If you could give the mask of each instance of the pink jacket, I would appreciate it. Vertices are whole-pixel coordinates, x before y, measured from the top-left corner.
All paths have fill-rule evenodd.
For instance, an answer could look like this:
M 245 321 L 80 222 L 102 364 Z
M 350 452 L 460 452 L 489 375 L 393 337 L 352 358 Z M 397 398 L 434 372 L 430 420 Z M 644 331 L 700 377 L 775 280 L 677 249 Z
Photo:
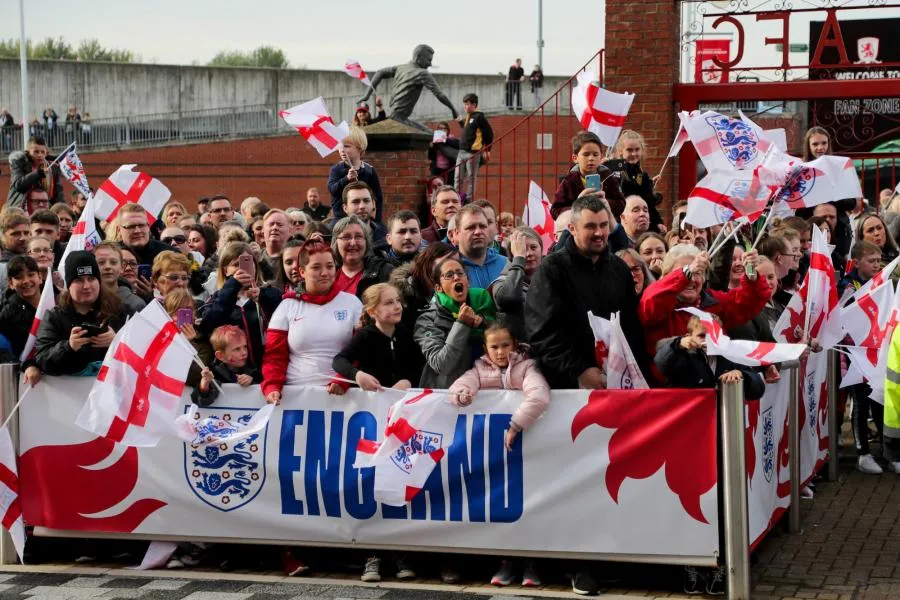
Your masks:
M 549 384 L 539 370 L 534 359 L 526 359 L 521 353 L 511 353 L 509 366 L 505 374 L 485 355 L 476 361 L 473 367 L 461 376 L 450 386 L 451 400 L 456 401 L 455 392 L 467 391 L 474 395 L 481 389 L 496 389 L 519 390 L 524 392 L 525 398 L 512 417 L 512 422 L 522 430 L 529 428 L 544 412 L 549 404 L 550 394 Z

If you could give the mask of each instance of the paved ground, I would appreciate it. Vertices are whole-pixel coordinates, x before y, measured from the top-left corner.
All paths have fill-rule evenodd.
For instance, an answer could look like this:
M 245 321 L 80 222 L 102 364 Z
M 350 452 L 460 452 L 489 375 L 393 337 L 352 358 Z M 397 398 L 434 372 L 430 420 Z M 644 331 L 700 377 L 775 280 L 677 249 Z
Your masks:
M 752 567 L 754 600 L 816 599 L 821 600 L 900 600 L 900 477 L 894 474 L 864 475 L 856 471 L 850 456 L 842 462 L 839 481 L 820 483 L 814 500 L 802 502 L 802 532 L 792 535 L 776 529 L 754 554 Z M 389 581 L 376 585 L 358 583 L 358 570 L 329 573 L 329 577 L 287 578 L 275 572 L 253 572 L 221 573 L 215 570 L 135 572 L 113 564 L 91 567 L 63 563 L 32 566 L 0 567 L 0 598 L 22 600 L 102 598 L 126 598 L 186 600 L 336 600 L 349 599 L 422 600 L 482 600 L 513 595 L 529 598 L 552 597 L 575 597 L 560 578 L 539 590 L 525 590 L 514 586 L 501 590 L 473 582 L 466 586 L 447 586 L 425 579 L 406 584 Z M 612 566 L 622 577 L 622 581 L 601 594 L 601 598 L 692 598 L 682 593 L 681 571 L 677 568 L 639 565 Z M 495 561 L 482 558 L 477 567 L 487 573 Z

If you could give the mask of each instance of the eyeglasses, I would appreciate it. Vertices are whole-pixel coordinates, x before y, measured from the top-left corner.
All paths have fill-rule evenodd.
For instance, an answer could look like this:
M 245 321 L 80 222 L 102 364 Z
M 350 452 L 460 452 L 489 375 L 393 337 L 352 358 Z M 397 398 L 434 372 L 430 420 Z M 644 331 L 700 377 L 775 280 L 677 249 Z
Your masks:
M 217 207 L 219 208 L 210 209 L 209 212 L 215 214 L 224 214 L 222 213 L 232 212 L 232 209 L 228 207 Z
M 184 282 L 188 282 L 190 279 L 190 277 L 186 275 L 169 274 L 164 276 L 165 279 L 172 283 L 179 282 L 179 281 Z
M 342 235 L 337 238 L 339 241 L 346 242 L 357 241 L 357 242 L 361 241 L 365 241 L 365 236 L 360 234 L 354 235 Z
M 35 248 L 37 249 L 33 249 L 29 250 L 29 254 L 38 254 L 36 255 L 47 254 L 51 255 L 54 253 L 52 248 Z
M 124 260 L 123 262 L 122 260 L 123 269 L 136 269 L 138 265 L 137 261 L 130 261 Z
M 127 231 L 149 229 L 149 225 L 146 223 L 134 223 L 127 225 L 120 225 L 121 228 Z
M 161 242 L 165 244 L 172 245 L 173 241 L 176 244 L 182 244 L 186 242 L 186 237 L 183 235 L 177 235 L 169 237 L 165 237 L 161 239 Z
M 465 271 L 461 270 L 455 270 L 441 274 L 441 279 L 448 280 L 452 280 L 456 278 L 465 278 L 467 275 Z

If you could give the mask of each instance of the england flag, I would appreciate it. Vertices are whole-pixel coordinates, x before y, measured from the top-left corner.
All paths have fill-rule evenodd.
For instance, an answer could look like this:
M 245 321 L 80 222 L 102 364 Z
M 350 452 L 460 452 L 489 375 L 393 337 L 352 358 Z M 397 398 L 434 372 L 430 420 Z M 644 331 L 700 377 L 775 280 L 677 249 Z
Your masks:
M 543 254 L 547 253 L 554 242 L 555 221 L 550 213 L 550 203 L 546 194 L 536 182 L 531 181 L 529 186 L 528 197 L 523 216 L 523 221 L 525 225 L 534 229 L 541 238 L 543 247 Z
M 90 252 L 101 240 L 99 233 L 96 228 L 96 224 L 94 208 L 96 202 L 96 198 L 88 198 L 84 208 L 77 222 L 73 228 L 68 242 L 60 259 L 58 271 L 61 273 L 65 273 L 65 265 L 68 257 L 72 252 L 81 250 Z
M 696 112 L 689 113 L 682 111 L 678 116 L 707 171 L 719 170 L 726 171 L 737 169 L 752 169 L 761 163 L 766 152 L 774 144 L 759 135 L 759 129 L 752 126 L 740 118 L 736 119 L 710 110 L 700 114 Z
M 323 98 L 320 97 L 280 112 L 279 116 L 289 125 L 297 130 L 300 135 L 305 138 L 323 158 L 338 150 L 341 145 L 343 139 L 349 135 L 349 127 L 345 120 L 336 125 L 328 110 Z
M 84 197 L 90 200 L 92 195 L 82 162 L 77 153 L 76 143 L 74 142 L 58 156 L 56 160 L 63 175 Z
M 37 333 L 46 312 L 56 306 L 52 273 L 48 272 L 42 291 L 38 306 L 29 333 L 26 343 L 20 356 L 20 362 L 24 362 L 33 357 Z
M 635 95 L 624 93 L 615 93 L 600 87 L 594 80 L 594 73 L 590 71 L 584 71 L 577 76 L 577 86 L 571 90 L 571 103 L 574 114 L 579 120 L 583 129 L 595 133 L 604 145 L 611 146 L 615 144 L 624 125 Z
M 371 87 L 371 82 L 365 71 L 363 69 L 358 61 L 349 58 L 344 65 L 344 72 L 361 82 L 368 87 Z
M 147 174 L 133 170 L 136 164 L 127 164 L 119 167 L 100 187 L 95 195 L 94 213 L 96 218 L 109 222 L 116 218 L 121 207 L 128 203 L 138 204 L 147 212 L 148 222 L 151 225 L 155 223 L 159 214 L 171 196 L 171 192 L 163 183 Z
M 744 340 L 733 340 L 725 334 L 720 324 L 715 320 L 711 314 L 692 307 L 680 309 L 698 317 L 706 330 L 706 354 L 713 356 L 721 356 L 736 364 L 748 366 L 766 366 L 781 362 L 798 359 L 807 348 L 805 344 L 759 342 Z
M 25 532 L 19 493 L 19 485 L 16 455 L 7 426 L 3 426 L 0 430 L 0 520 L 4 529 L 8 531 L 20 560 L 24 563 Z

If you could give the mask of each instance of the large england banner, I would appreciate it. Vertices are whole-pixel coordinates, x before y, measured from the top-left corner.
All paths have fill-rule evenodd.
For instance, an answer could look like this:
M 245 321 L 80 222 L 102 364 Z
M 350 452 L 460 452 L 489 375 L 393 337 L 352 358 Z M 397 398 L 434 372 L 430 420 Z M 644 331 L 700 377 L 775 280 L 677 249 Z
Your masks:
M 716 396 L 713 390 L 617 390 L 612 392 L 554 391 L 547 413 L 535 426 L 517 437 L 510 452 L 503 445 L 510 418 L 523 397 L 517 392 L 480 392 L 471 406 L 462 409 L 447 403 L 434 414 L 434 432 L 422 430 L 396 456 L 398 469 L 410 452 L 446 449 L 420 492 L 405 506 L 380 505 L 374 500 L 374 468 L 354 468 L 359 440 L 381 441 L 389 408 L 399 395 L 352 390 L 342 397 L 330 396 L 321 388 L 289 388 L 265 430 L 233 444 L 194 447 L 167 437 L 156 447 L 123 447 L 74 426 L 75 417 L 88 395 L 92 379 L 45 377 L 22 406 L 20 421 L 20 474 L 25 522 L 52 530 L 130 532 L 154 539 L 183 540 L 223 539 L 307 545 L 326 544 L 349 546 L 511 554 L 533 552 L 552 555 L 629 560 L 638 555 L 660 561 L 713 565 L 717 554 Z M 193 415 L 244 422 L 263 404 L 259 389 L 227 385 L 215 405 Z
M 824 464 L 828 456 L 829 436 L 827 401 L 827 352 L 809 353 L 807 360 L 801 362 L 801 402 L 799 408 L 800 442 L 800 483 L 805 486 Z

